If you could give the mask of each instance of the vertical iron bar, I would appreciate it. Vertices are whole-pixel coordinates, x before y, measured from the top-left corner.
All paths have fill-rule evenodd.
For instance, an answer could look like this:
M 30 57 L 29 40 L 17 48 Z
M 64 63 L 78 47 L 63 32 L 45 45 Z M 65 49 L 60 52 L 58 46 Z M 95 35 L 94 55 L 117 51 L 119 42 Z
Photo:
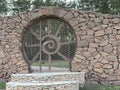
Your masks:
M 70 72 L 70 59 L 69 52 L 70 54 L 69 50 L 70 52 L 70 46 L 69 48 L 70 43 L 70 39 L 69 34 L 70 33 L 68 29 L 68 43 L 69 41 L 68 46 L 68 60 L 69 70 Z
M 70 54 L 71 53 L 70 50 L 70 44 L 68 44 L 68 57 L 69 61 L 68 59 L 69 69 L 70 72 L 71 70 L 71 61 L 69 53 Z M 69 40 L 69 42 L 70 42 L 70 41 Z
M 48 26 L 48 35 L 52 34 L 51 33 L 51 22 L 49 18 L 47 21 L 47 26 L 48 24 L 47 28 Z M 49 62 L 48 66 L 50 72 L 51 70 L 51 55 L 49 53 L 48 58 L 48 64 Z
M 40 57 L 39 55 L 40 61 L 40 72 L 42 72 L 42 65 L 41 67 L 42 63 L 41 53 L 42 55 L 41 50 L 42 52 L 41 48 L 42 50 L 41 45 L 41 33 L 42 35 L 41 30 L 41 21 L 39 22 L 40 28 L 40 32 L 39 33 L 40 39 L 39 40 L 40 44 L 39 51 L 40 49 L 39 53 L 40 51 Z
M 49 18 L 47 21 L 47 23 L 48 35 L 52 34 L 51 33 L 51 22 Z
M 30 56 L 29 56 L 32 60 L 31 56 L 34 54 L 32 54 L 33 52 L 33 48 L 30 48 Z M 30 40 L 30 41 L 29 45 L 33 44 L 32 40 L 33 38 L 31 35 Z M 31 37 L 32 37 L 32 38 L 31 39 Z M 28 48 L 28 50 L 29 50 L 29 49 Z
M 49 71 L 51 71 L 51 55 L 49 53 L 48 58 L 48 62 L 49 64 L 48 63 Z

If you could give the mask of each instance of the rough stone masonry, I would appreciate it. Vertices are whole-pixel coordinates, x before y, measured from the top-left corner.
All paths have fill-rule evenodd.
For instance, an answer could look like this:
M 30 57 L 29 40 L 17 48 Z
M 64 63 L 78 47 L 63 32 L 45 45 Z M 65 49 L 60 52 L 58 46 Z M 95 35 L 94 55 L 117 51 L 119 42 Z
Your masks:
M 86 77 L 90 79 L 90 80 L 94 80 L 100 83 L 105 84 L 120 84 L 120 16 L 115 16 L 111 15 L 92 12 L 85 12 L 77 10 L 70 10 L 62 9 L 54 7 L 46 7 L 36 10 L 32 11 L 18 14 L 19 15 L 10 16 L 2 18 L 0 18 L 0 78 L 5 80 L 9 79 L 11 74 L 16 73 L 27 73 L 28 71 L 29 66 L 26 62 L 21 50 L 21 46 L 23 34 L 25 31 L 27 27 L 29 27 L 33 21 L 39 18 L 46 17 L 56 17 L 61 19 L 65 21 L 71 25 L 76 35 L 77 39 L 77 46 L 76 50 L 75 55 L 72 61 L 72 71 L 82 71 L 86 72 Z

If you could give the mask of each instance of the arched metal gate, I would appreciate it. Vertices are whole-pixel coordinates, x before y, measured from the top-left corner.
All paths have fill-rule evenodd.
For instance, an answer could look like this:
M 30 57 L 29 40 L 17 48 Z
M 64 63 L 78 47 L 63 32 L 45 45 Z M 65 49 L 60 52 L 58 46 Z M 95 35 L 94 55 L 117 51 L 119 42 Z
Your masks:
M 56 67 L 53 64 L 55 61 L 57 66 L 58 64 L 58 68 L 60 65 L 62 66 L 71 69 L 71 60 L 72 60 L 75 53 L 76 45 L 76 38 L 74 32 L 69 24 L 62 20 L 54 17 L 43 17 L 33 22 L 27 29 L 23 36 L 22 50 L 26 61 L 31 65 L 34 65 L 36 63 L 38 64 L 39 68 L 40 71 L 44 71 L 42 69 L 42 67 L 48 67 L 48 71 L 52 71 L 51 67 Z

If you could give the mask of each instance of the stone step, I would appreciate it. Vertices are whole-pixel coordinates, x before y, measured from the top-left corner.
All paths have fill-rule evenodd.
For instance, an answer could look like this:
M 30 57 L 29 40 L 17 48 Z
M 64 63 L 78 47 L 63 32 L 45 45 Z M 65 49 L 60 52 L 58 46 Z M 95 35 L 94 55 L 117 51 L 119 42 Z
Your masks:
M 47 73 L 38 73 L 24 74 L 13 74 L 11 77 L 11 81 L 14 82 L 35 82 L 33 81 L 37 82 L 35 81 L 41 82 L 45 82 L 60 81 L 74 81 L 74 80 L 79 82 L 80 84 L 84 84 L 85 82 L 85 73 L 83 72 L 51 72 Z
M 55 81 L 53 82 L 46 82 L 42 83 L 36 82 L 26 82 L 28 83 L 22 82 L 10 82 L 6 83 L 6 90 L 79 90 L 79 85 L 78 81 L 58 81 L 60 82 Z

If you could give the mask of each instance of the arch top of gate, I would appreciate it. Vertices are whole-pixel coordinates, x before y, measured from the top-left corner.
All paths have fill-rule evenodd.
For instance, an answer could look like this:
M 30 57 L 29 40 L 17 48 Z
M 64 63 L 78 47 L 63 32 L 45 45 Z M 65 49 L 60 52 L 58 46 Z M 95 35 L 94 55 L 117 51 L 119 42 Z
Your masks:
M 20 21 L 23 26 L 23 30 L 25 26 L 25 28 L 27 28 L 34 22 L 36 22 L 36 20 L 46 17 L 52 17 L 61 19 L 65 22 L 69 24 L 71 26 L 73 26 L 78 23 L 78 21 L 76 17 L 78 16 L 76 16 L 79 12 L 76 10 L 72 10 L 60 8 L 51 6 L 52 7 L 42 7 L 39 9 L 31 11 L 27 13 L 28 12 L 24 13 L 20 13 L 19 16 L 21 20 L 22 20 L 24 21 Z

